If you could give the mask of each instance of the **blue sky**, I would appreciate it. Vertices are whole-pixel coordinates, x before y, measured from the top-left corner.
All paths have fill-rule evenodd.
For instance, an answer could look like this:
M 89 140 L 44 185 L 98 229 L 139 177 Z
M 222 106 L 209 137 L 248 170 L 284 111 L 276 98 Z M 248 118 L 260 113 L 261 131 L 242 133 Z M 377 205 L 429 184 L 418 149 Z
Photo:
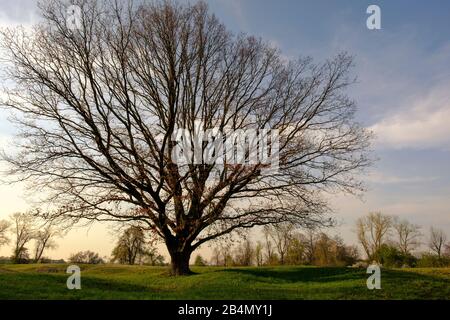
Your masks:
M 349 241 L 355 238 L 350 229 L 355 218 L 373 210 L 380 210 L 386 213 L 401 216 L 423 225 L 425 233 L 432 223 L 450 232 L 450 91 L 450 1 L 336 1 L 259 1 L 255 0 L 233 1 L 212 0 L 211 7 L 222 20 L 236 32 L 242 31 L 262 37 L 280 47 L 286 56 L 294 58 L 299 55 L 309 55 L 320 61 L 341 51 L 347 51 L 355 56 L 355 71 L 358 81 L 349 92 L 359 105 L 358 120 L 376 132 L 377 139 L 373 148 L 379 160 L 366 178 L 369 189 L 362 201 L 346 197 L 338 197 L 335 202 L 336 217 L 344 223 L 340 230 Z M 381 7 L 381 30 L 370 30 L 366 28 L 366 9 L 371 3 Z
M 212 11 L 234 32 L 243 32 L 261 37 L 279 47 L 286 57 L 311 56 L 319 62 L 344 50 L 355 56 L 354 74 L 359 80 L 348 92 L 358 102 L 359 110 L 357 116 L 359 121 L 374 131 L 377 136 L 374 146 L 374 154 L 379 160 L 364 178 L 369 188 L 363 199 L 340 196 L 332 197 L 336 218 L 343 224 L 333 232 L 342 234 L 347 241 L 356 241 L 352 229 L 355 219 L 369 212 L 378 210 L 387 214 L 398 215 L 422 225 L 426 235 L 431 224 L 440 227 L 450 236 L 450 31 L 450 1 L 441 0 L 427 1 L 392 0 L 388 1 L 338 0 L 293 1 L 243 0 L 207 0 Z M 35 16 L 35 0 L 2 0 L 0 4 L 0 27 L 20 23 L 31 24 Z M 381 8 L 381 30 L 368 30 L 366 26 L 367 6 L 375 4 Z M 9 215 L 9 211 L 25 205 L 17 196 L 18 191 L 7 190 L 2 186 L 0 190 L 9 195 L 7 199 L 17 199 L 0 212 L 0 218 Z M 6 113 L 0 110 L 0 142 L 12 134 L 13 130 L 6 120 Z M 110 249 L 109 240 L 97 246 L 106 256 Z M 83 232 L 81 236 L 72 235 L 71 242 L 87 235 Z M 7 201 L 0 192 L 2 203 Z

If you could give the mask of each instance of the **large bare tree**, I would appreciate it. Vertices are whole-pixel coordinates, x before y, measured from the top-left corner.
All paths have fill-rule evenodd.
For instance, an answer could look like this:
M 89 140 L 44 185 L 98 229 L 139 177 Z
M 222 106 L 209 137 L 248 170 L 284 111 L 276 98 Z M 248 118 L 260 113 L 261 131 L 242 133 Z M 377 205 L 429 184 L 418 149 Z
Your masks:
M 68 1 L 54 0 L 41 2 L 43 22 L 29 32 L 19 29 L 2 31 L 2 46 L 5 52 L 5 74 L 14 85 L 7 88 L 7 99 L 1 103 L 15 111 L 16 121 L 23 129 L 18 141 L 20 153 L 2 156 L 11 166 L 11 173 L 48 195 L 46 201 L 59 206 L 46 218 L 85 219 L 100 221 L 139 222 L 149 227 L 164 240 L 171 257 L 173 274 L 189 274 L 189 259 L 192 252 L 205 242 L 244 228 L 287 221 L 300 225 L 326 222 L 324 214 L 329 211 L 322 193 L 329 191 L 359 192 L 363 187 L 355 174 L 370 164 L 367 152 L 371 135 L 354 120 L 355 104 L 344 92 L 354 80 L 350 74 L 353 58 L 343 53 L 319 65 L 307 58 L 289 61 L 276 49 L 256 37 L 232 34 L 209 12 L 205 4 L 181 5 L 170 2 L 159 3 L 81 0 L 69 1 L 80 7 L 79 23 L 66 23 Z M 278 130 L 279 140 L 268 138 L 268 149 L 278 160 L 278 168 L 270 171 L 264 161 L 241 163 L 213 161 L 183 164 L 173 157 L 180 141 L 173 138 L 177 128 L 183 128 L 193 136 L 199 127 L 204 130 L 215 128 L 219 131 Z M 214 132 L 207 140 L 220 144 L 220 136 Z M 202 151 L 211 151 L 211 144 L 199 143 Z M 234 139 L 229 150 L 234 155 Z M 241 143 L 254 145 L 243 139 Z

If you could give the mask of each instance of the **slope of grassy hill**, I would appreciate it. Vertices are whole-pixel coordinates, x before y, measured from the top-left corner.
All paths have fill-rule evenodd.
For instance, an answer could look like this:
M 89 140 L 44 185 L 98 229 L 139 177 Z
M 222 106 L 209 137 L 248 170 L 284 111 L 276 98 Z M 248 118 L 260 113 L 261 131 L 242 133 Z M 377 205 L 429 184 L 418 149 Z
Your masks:
M 193 267 L 194 275 L 185 277 L 169 277 L 165 267 L 129 266 L 109 265 L 81 266 L 81 290 L 67 290 L 66 283 L 68 276 L 65 265 L 0 265 L 0 299 L 450 299 L 450 268 L 442 269 L 383 269 L 381 275 L 381 290 L 368 290 L 366 286 L 367 275 L 365 269 L 343 268 L 287 267 L 242 268 Z

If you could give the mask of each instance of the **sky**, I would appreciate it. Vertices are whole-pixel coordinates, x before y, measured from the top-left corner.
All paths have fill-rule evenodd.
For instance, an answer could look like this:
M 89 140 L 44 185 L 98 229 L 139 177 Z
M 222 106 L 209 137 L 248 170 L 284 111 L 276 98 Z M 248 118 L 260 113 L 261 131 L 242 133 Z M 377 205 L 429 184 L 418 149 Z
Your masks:
M 346 50 L 355 57 L 354 73 L 358 82 L 347 92 L 358 104 L 357 120 L 375 133 L 374 154 L 378 161 L 363 178 L 369 188 L 362 198 L 340 195 L 329 196 L 335 218 L 338 222 L 338 227 L 328 231 L 332 234 L 340 234 L 347 243 L 357 243 L 353 228 L 356 219 L 373 211 L 405 218 L 421 226 L 426 237 L 431 226 L 440 227 L 450 237 L 450 7 L 450 1 L 442 0 L 426 1 L 304 0 L 208 0 L 209 7 L 229 29 L 236 33 L 242 32 L 260 37 L 281 49 L 285 57 L 294 59 L 300 56 L 312 56 L 317 63 Z M 66 258 L 73 252 L 90 249 L 98 252 L 103 256 L 108 256 L 112 249 L 116 235 L 103 225 L 95 225 L 88 229 L 82 227 L 72 231 L 63 239 L 58 241 L 59 249 L 49 252 L 48 256 Z M 0 0 L 0 27 L 22 25 L 29 26 L 37 21 L 36 0 Z M 0 185 L 0 219 L 6 218 L 13 212 L 26 209 L 28 205 L 20 185 L 9 186 Z M 381 10 L 381 30 L 369 30 L 366 25 L 368 5 L 377 4 Z M 13 137 L 15 130 L 7 121 L 8 113 L 0 109 L 0 147 Z M 9 255 L 11 248 L 2 247 L 0 255 Z M 208 248 L 204 248 L 204 254 L 208 255 Z

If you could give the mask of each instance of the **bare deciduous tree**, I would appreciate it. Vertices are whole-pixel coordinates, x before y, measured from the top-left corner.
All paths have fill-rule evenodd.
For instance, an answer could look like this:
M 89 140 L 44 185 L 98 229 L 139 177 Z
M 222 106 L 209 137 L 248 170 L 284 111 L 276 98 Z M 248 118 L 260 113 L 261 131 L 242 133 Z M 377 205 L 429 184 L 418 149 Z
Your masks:
M 446 244 L 444 250 L 444 254 L 442 254 L 446 257 L 450 258 L 450 243 Z
M 268 235 L 274 243 L 280 262 L 282 265 L 285 263 L 285 259 L 293 233 L 294 228 L 292 224 L 286 223 L 282 223 L 271 226 L 264 226 L 264 233 Z
M 124 230 L 120 236 L 117 243 L 112 252 L 112 257 L 111 261 L 115 262 L 116 261 L 123 264 L 128 264 L 132 265 L 137 263 L 142 264 L 146 263 L 153 265 L 162 264 L 164 259 L 158 252 L 156 247 L 157 239 L 149 232 L 141 227 L 136 225 L 132 225 Z
M 200 255 L 197 255 L 195 259 L 194 264 L 196 266 L 206 266 L 207 264 L 206 260 Z
M 289 243 L 288 249 L 286 255 L 285 261 L 287 264 L 294 265 L 298 265 L 305 264 L 305 246 L 303 241 L 305 236 L 299 233 L 295 232 L 292 237 Z
M 447 239 L 447 238 L 443 230 L 438 229 L 431 226 L 430 230 L 429 247 L 434 253 L 438 255 L 440 259 L 442 255 L 442 251 L 446 243 Z
M 234 259 L 233 259 L 235 264 L 241 266 L 248 266 L 252 265 L 255 252 L 252 243 L 250 239 L 245 239 L 245 241 L 235 249 Z
M 262 266 L 264 263 L 263 244 L 261 241 L 257 241 L 255 248 L 255 257 L 256 265 L 258 266 Z
M 392 217 L 384 215 L 379 212 L 373 212 L 367 216 L 358 219 L 356 223 L 356 231 L 358 239 L 364 250 L 366 254 L 368 259 L 374 259 L 376 252 L 380 249 L 382 244 L 386 242 L 390 232 L 392 225 Z
M 57 244 L 55 238 L 62 235 L 61 230 L 51 222 L 49 222 L 39 227 L 39 230 L 36 230 L 34 234 L 35 245 L 34 256 L 34 262 L 39 263 L 45 251 L 45 250 L 57 248 Z
M 306 261 L 307 259 L 308 264 L 313 264 L 315 255 L 316 248 L 317 232 L 314 228 L 307 228 L 306 233 L 306 235 L 301 234 L 300 236 L 304 245 L 305 251 Z
M 393 228 L 395 231 L 397 239 L 397 243 L 398 247 L 402 253 L 406 254 L 410 254 L 412 250 L 420 246 L 420 239 L 422 235 L 420 231 L 420 226 L 413 224 L 406 220 L 399 220 L 397 217 L 393 222 Z
M 352 265 L 358 260 L 358 255 L 357 248 L 350 246 L 346 246 L 342 238 L 338 237 L 340 236 L 331 237 L 322 231 L 317 237 L 315 245 L 315 259 L 314 264 L 320 266 L 345 266 Z
M 208 10 L 206 4 L 178 5 L 168 2 L 161 3 L 81 0 L 72 1 L 81 8 L 81 28 L 72 31 L 66 22 L 66 1 L 52 0 L 41 4 L 44 21 L 30 32 L 16 29 L 1 31 L 1 41 L 5 54 L 5 75 L 14 85 L 6 89 L 7 98 L 0 103 L 18 113 L 15 121 L 23 128 L 18 144 L 21 153 L 2 156 L 11 166 L 11 174 L 29 182 L 35 190 L 49 194 L 47 201 L 59 207 L 50 218 L 62 217 L 77 222 L 83 219 L 99 221 L 142 222 L 154 230 L 164 241 L 170 254 L 173 274 L 188 274 L 190 254 L 203 243 L 237 230 L 286 221 L 300 225 L 307 223 L 326 223 L 325 214 L 328 208 L 322 194 L 327 191 L 358 192 L 364 190 L 354 174 L 371 163 L 367 153 L 371 135 L 354 120 L 355 104 L 344 92 L 354 79 L 350 75 L 353 59 L 346 53 L 316 65 L 309 57 L 287 62 L 277 49 L 254 37 L 231 34 Z M 221 132 L 228 130 L 279 130 L 279 147 L 269 144 L 279 158 L 278 170 L 266 170 L 268 165 L 260 161 L 250 164 L 179 164 L 173 156 L 178 143 L 173 138 L 176 128 L 184 128 L 194 137 L 197 122 L 203 130 L 217 128 Z M 201 143 L 202 151 L 207 151 L 208 145 Z
M 264 238 L 264 244 L 266 255 L 265 260 L 268 265 L 274 264 L 275 262 L 278 263 L 278 258 L 275 252 L 274 244 L 273 243 L 270 236 L 269 231 L 267 227 L 266 226 L 263 230 Z
M 213 248 L 212 255 L 210 263 L 211 265 L 218 266 L 221 264 L 221 255 L 220 250 L 218 246 L 217 246 Z
M 4 245 L 9 243 L 9 239 L 7 235 L 8 232 L 11 225 L 8 221 L 4 220 L 1 220 L 0 223 L 0 248 L 3 244 Z
M 118 261 L 119 263 L 132 265 L 136 263 L 136 259 L 145 252 L 146 240 L 146 236 L 143 229 L 137 226 L 131 226 L 125 230 L 118 240 L 118 242 L 114 248 L 112 254 L 112 261 Z
M 326 233 L 322 232 L 317 235 L 317 238 L 315 243 L 314 258 L 314 264 L 317 265 L 324 266 L 331 265 L 335 264 L 335 256 L 334 254 L 336 250 L 336 244 Z
M 27 245 L 35 238 L 36 232 L 35 227 L 35 223 L 36 219 L 34 215 L 30 213 L 14 213 L 10 218 L 12 221 L 14 237 L 15 244 L 12 257 L 12 261 L 16 263 L 20 263 L 29 258 Z
M 214 246 L 211 260 L 211 264 L 217 266 L 230 266 L 234 264 L 232 253 L 232 247 L 233 247 L 232 243 L 228 238 L 228 241 L 219 241 L 215 247 Z
M 143 254 L 138 256 L 139 261 L 139 264 L 143 264 L 155 266 L 158 265 L 164 265 L 165 263 L 165 258 L 159 252 L 153 241 L 151 241 L 145 248 L 145 250 Z

